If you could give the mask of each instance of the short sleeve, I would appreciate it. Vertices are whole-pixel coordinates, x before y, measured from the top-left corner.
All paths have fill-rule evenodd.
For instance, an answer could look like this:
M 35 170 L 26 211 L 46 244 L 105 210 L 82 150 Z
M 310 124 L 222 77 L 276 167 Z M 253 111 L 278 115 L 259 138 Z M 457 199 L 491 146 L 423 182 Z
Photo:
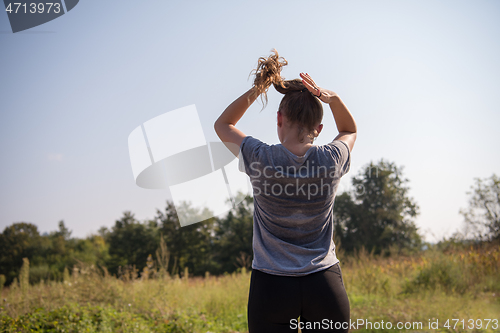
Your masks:
M 330 152 L 335 164 L 336 172 L 339 178 L 343 176 L 349 172 L 351 160 L 350 156 L 350 152 L 349 148 L 346 143 L 340 140 L 334 140 L 326 146 L 330 146 Z
M 267 146 L 265 143 L 251 136 L 246 136 L 243 140 L 240 146 L 239 159 L 238 167 L 240 171 L 245 173 L 249 175 L 250 167 L 251 163 L 259 162 L 261 153 L 262 147 Z

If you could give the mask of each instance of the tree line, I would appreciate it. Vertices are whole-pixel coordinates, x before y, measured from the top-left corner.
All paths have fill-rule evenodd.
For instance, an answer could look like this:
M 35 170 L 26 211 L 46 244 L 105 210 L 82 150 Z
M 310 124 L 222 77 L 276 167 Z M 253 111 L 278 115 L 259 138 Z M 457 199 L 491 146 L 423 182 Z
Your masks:
M 252 259 L 253 211 L 253 197 L 245 197 L 243 201 L 224 217 L 214 217 L 199 223 L 181 228 L 179 223 L 174 205 L 168 201 L 164 210 L 158 210 L 154 218 L 142 222 L 137 220 L 132 212 L 124 212 L 111 228 L 102 227 L 98 233 L 83 239 L 71 237 L 71 232 L 61 220 L 58 230 L 41 236 L 36 225 L 23 222 L 10 225 L 0 235 L 0 276 L 8 285 L 18 276 L 24 258 L 28 258 L 30 263 L 30 283 L 36 283 L 42 280 L 62 280 L 65 268 L 69 269 L 78 263 L 93 264 L 119 277 L 131 272 L 144 273 L 146 269 L 159 268 L 171 274 L 185 274 L 202 276 L 208 273 L 217 275 L 250 268 Z M 352 190 L 338 194 L 334 205 L 335 239 L 337 247 L 346 253 L 352 253 L 363 248 L 376 254 L 419 251 L 424 243 L 415 222 L 420 209 L 414 199 L 409 196 L 409 180 L 403 176 L 403 168 L 389 162 L 382 160 L 367 165 L 351 180 Z M 474 225 L 475 237 L 482 240 L 500 238 L 499 226 L 500 204 L 500 180 L 494 174 L 491 179 L 477 180 L 471 196 L 470 209 L 461 211 L 469 227 Z

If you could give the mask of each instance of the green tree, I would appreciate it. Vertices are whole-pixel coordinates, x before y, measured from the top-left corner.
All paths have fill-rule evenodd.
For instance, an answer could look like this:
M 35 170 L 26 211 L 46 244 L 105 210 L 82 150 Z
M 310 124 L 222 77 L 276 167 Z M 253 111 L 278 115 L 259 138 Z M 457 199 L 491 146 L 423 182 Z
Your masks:
M 419 208 L 413 199 L 408 196 L 409 188 L 406 184 L 410 181 L 403 177 L 403 168 L 382 160 L 376 164 L 372 162 L 368 165 L 356 176 L 352 180 L 354 193 L 344 193 L 336 197 L 334 212 L 336 227 L 336 235 L 340 238 L 342 246 L 346 251 L 353 251 L 363 247 L 369 251 L 380 253 L 394 246 L 400 249 L 417 249 L 421 247 L 422 241 L 414 221 L 418 214 Z
M 66 240 L 66 241 L 70 239 L 72 231 L 69 230 L 65 225 L 64 221 L 62 220 L 58 223 L 59 229 L 58 231 L 54 233 L 55 236 L 62 237 L 62 239 Z
M 58 230 L 48 234 L 40 235 L 36 226 L 29 223 L 16 223 L 6 228 L 0 236 L 0 273 L 5 275 L 9 284 L 20 274 L 24 258 L 30 261 L 29 278 L 30 283 L 36 283 L 42 280 L 62 280 L 64 268 L 70 268 L 78 262 L 83 262 L 103 266 L 108 259 L 108 246 L 102 236 L 92 235 L 84 239 L 70 238 L 71 231 L 65 226 L 64 222 L 60 221 Z
M 466 193 L 469 195 L 469 207 L 466 209 L 459 209 L 464 218 L 466 226 L 465 233 L 474 238 L 480 240 L 496 240 L 500 239 L 500 178 L 494 174 L 491 177 L 483 179 L 475 178 L 475 182 L 470 191 Z
M 109 245 L 102 236 L 98 235 L 91 235 L 84 239 L 75 239 L 74 250 L 74 258 L 82 262 L 90 264 L 95 264 L 101 266 L 105 266 L 110 259 L 109 252 Z
M 33 255 L 29 257 L 31 263 L 30 274 L 30 282 L 35 283 L 42 279 L 47 280 L 61 280 L 64 268 L 68 266 L 73 266 L 76 262 L 77 253 L 75 251 L 75 247 L 78 240 L 70 237 L 71 232 L 65 225 L 63 220 L 58 223 L 58 231 L 51 232 L 40 237 L 37 249 Z
M 121 219 L 117 220 L 111 231 L 105 234 L 107 242 L 109 246 L 109 258 L 107 262 L 108 269 L 112 273 L 117 273 L 120 266 L 134 265 L 139 271 L 146 266 L 149 254 L 153 255 L 158 247 L 159 241 L 159 234 L 157 225 L 153 220 L 145 223 L 141 223 L 135 218 L 133 213 L 126 211 Z
M 15 223 L 5 228 L 2 234 L 0 234 L 0 274 L 5 275 L 7 284 L 11 283 L 15 277 L 17 277 L 23 264 L 23 258 L 32 258 L 39 248 L 41 239 L 37 226 L 33 224 L 21 222 L 22 223 Z
M 232 272 L 239 268 L 243 268 L 250 269 L 253 256 L 252 242 L 253 232 L 253 198 L 247 195 L 242 201 L 240 197 L 241 202 L 223 218 L 218 220 L 215 229 L 215 244 L 214 259 L 217 263 L 217 273 Z
M 170 254 L 168 272 L 175 274 L 185 271 L 187 266 L 189 272 L 199 276 L 204 275 L 206 271 L 214 272 L 213 251 L 213 239 L 215 218 L 211 218 L 188 226 L 181 227 L 179 222 L 176 207 L 170 202 L 168 202 L 164 213 L 158 210 L 155 220 L 160 227 L 160 232 L 164 237 L 169 254 Z M 206 210 L 202 212 L 192 207 L 188 203 L 184 203 L 177 208 L 183 210 L 183 215 L 200 216 L 211 216 Z

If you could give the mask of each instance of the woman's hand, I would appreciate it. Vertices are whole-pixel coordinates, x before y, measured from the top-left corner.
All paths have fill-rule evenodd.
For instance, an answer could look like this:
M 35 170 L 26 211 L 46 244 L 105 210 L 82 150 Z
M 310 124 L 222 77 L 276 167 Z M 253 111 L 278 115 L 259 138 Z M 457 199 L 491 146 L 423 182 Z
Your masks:
M 312 94 L 316 96 L 323 102 L 328 104 L 332 102 L 338 95 L 334 92 L 318 87 L 308 73 L 300 73 L 300 77 L 301 77 L 303 83 L 306 87 Z
M 318 87 L 312 79 L 307 73 L 300 73 L 303 83 L 308 90 L 314 95 L 320 98 L 321 102 L 328 103 L 332 111 L 339 133 L 334 140 L 339 140 L 345 142 L 348 146 L 350 151 L 352 151 L 357 135 L 357 127 L 353 117 L 345 105 L 337 94 L 331 91 Z

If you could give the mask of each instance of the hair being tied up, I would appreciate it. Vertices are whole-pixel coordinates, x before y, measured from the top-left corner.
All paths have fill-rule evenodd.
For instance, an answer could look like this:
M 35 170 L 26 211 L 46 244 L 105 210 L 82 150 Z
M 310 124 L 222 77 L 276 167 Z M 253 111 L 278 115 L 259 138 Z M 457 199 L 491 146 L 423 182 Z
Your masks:
M 250 74 L 255 74 L 254 85 L 255 88 L 253 96 L 260 96 L 263 103 L 263 108 L 265 107 L 268 101 L 267 96 L 267 92 L 271 84 L 279 86 L 283 84 L 283 79 L 281 76 L 281 72 L 282 68 L 288 64 L 287 60 L 282 57 L 280 57 L 276 49 L 274 49 L 270 52 L 274 52 L 268 58 L 262 57 L 259 58 L 257 68 L 253 70 Z
M 260 57 L 257 68 L 250 73 L 255 74 L 254 87 L 256 96 L 261 95 L 264 108 L 268 101 L 267 96 L 268 89 L 272 83 L 276 90 L 285 95 L 280 104 L 279 109 L 284 116 L 292 123 L 296 123 L 300 126 L 299 139 L 302 143 L 304 139 L 304 134 L 312 138 L 319 136 L 314 127 L 321 123 L 323 116 L 323 108 L 319 99 L 310 93 L 300 79 L 286 80 L 281 76 L 281 71 L 284 66 L 288 64 L 287 60 L 279 56 L 277 51 L 273 48 L 272 53 L 268 58 Z

